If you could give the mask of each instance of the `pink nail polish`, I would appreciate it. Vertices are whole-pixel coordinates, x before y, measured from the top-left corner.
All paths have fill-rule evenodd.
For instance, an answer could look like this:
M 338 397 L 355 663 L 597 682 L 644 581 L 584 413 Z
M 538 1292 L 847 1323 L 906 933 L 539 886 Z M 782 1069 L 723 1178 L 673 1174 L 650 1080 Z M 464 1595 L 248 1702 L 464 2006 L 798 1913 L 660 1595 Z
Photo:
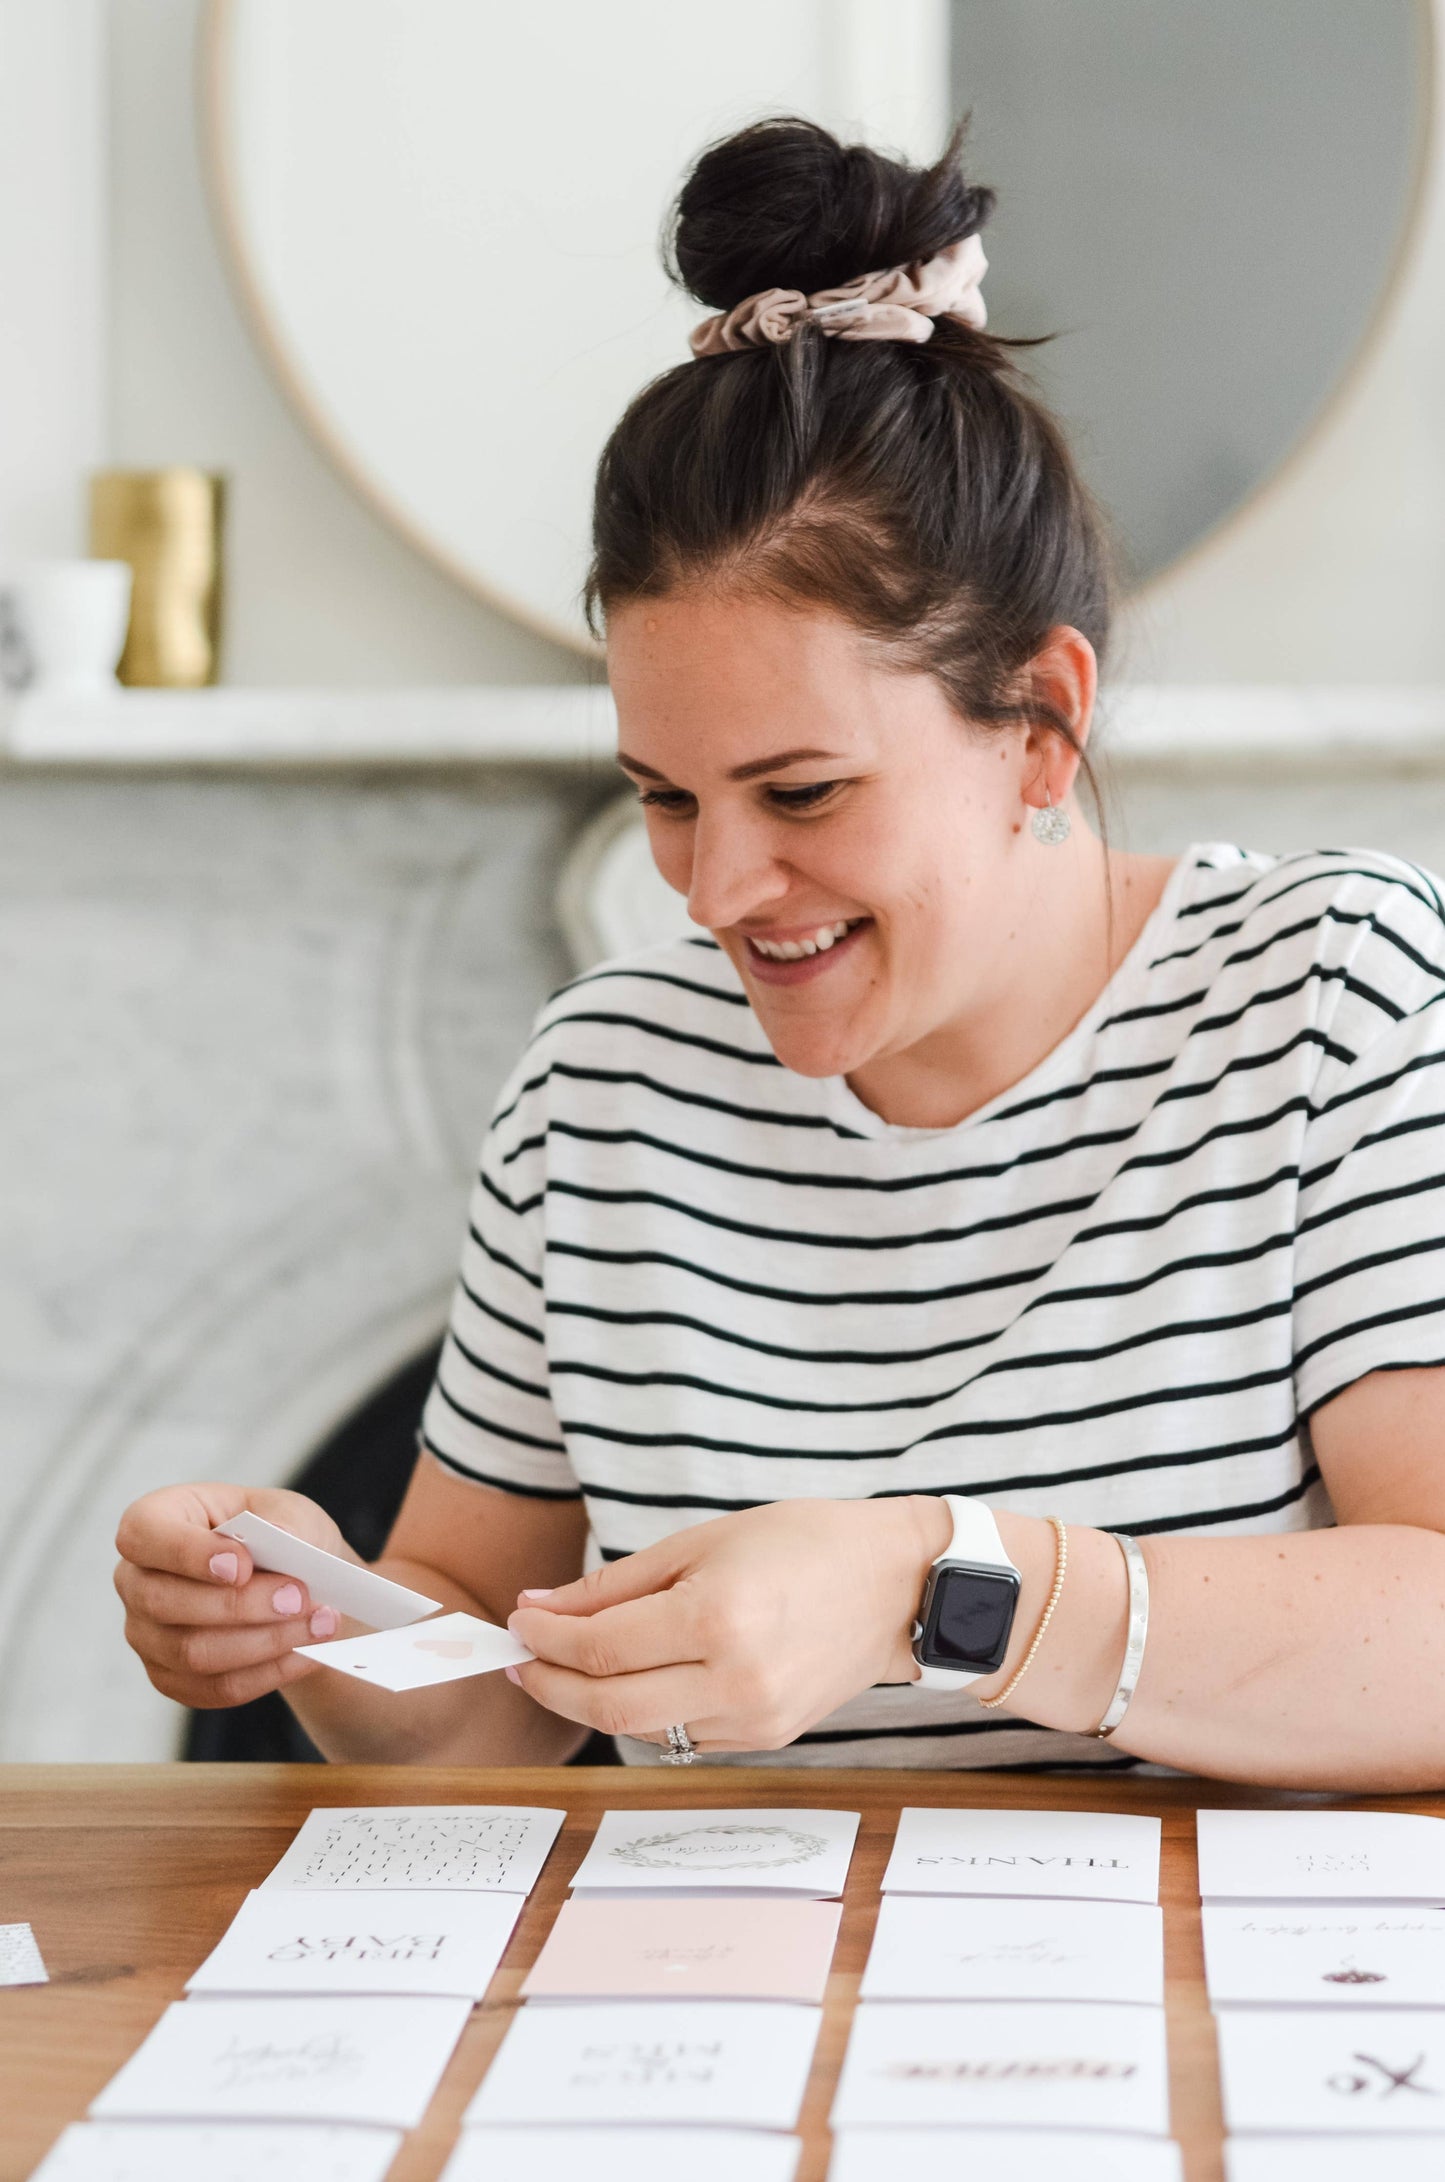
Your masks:
M 316 1608 L 311 1616 L 309 1626 L 312 1637 L 316 1639 L 324 1639 L 333 1636 L 338 1626 L 338 1616 L 335 1610 L 327 1606 Z
M 233 1585 L 237 1578 L 239 1567 L 238 1555 L 230 1552 L 220 1552 L 210 1558 L 208 1565 L 210 1573 L 220 1582 Z
M 294 1584 L 281 1585 L 273 1595 L 273 1609 L 277 1615 L 284 1617 L 294 1617 L 300 1613 L 302 1605 L 302 1594 L 298 1586 Z
M 547 1599 L 553 1595 L 553 1588 L 545 1588 L 523 1589 L 519 1595 L 524 1600 L 536 1602 Z
M 508 1665 L 504 1670 L 506 1678 L 514 1684 L 520 1687 L 520 1675 L 516 1665 Z

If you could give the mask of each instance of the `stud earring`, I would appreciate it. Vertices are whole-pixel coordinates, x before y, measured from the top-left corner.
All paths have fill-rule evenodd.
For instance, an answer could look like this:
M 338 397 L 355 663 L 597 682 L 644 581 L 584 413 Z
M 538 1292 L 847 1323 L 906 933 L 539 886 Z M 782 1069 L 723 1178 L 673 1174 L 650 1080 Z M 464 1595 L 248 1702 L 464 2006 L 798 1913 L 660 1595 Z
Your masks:
M 1049 799 L 1046 806 L 1033 810 L 1031 829 L 1035 838 L 1041 843 L 1048 846 L 1062 845 L 1071 835 L 1071 818 L 1066 808 L 1053 805 L 1051 794 L 1045 789 Z

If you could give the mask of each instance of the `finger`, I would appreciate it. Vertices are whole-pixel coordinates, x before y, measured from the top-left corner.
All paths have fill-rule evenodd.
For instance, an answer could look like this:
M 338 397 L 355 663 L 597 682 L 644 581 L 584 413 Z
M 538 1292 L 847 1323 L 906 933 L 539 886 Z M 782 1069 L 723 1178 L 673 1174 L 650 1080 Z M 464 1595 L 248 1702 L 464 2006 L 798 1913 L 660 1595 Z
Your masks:
M 115 1569 L 115 1587 L 130 1611 L 156 1622 L 176 1626 L 228 1626 L 259 1623 L 274 1624 L 277 1619 L 308 1621 L 323 1610 L 314 1607 L 304 1585 L 281 1575 L 259 1576 L 242 1586 L 198 1582 L 137 1567 L 123 1560 Z M 334 1609 L 325 1609 L 331 1618 L 323 1634 L 334 1635 L 340 1623 Z
M 248 1581 L 254 1569 L 249 1553 L 238 1542 L 215 1535 L 215 1526 L 246 1510 L 246 1492 L 237 1486 L 204 1484 L 170 1488 L 144 1496 L 125 1510 L 116 1535 L 116 1548 L 123 1558 L 138 1565 L 203 1581 L 238 1583 Z
M 538 1661 L 507 1669 L 508 1676 L 549 1711 L 612 1736 L 660 1734 L 669 1725 L 712 1715 L 713 1701 L 707 1692 L 708 1670 L 694 1665 L 671 1666 L 604 1681 Z
M 155 1686 L 164 1694 L 195 1709 L 225 1709 L 248 1703 L 257 1698 L 291 1685 L 316 1669 L 316 1663 L 292 1652 L 280 1660 L 251 1668 L 243 1668 L 209 1681 L 200 1681 L 159 1673 L 152 1676 Z
M 520 1608 L 509 1617 L 507 1628 L 542 1660 L 600 1680 L 676 1664 L 699 1662 L 703 1655 L 696 1633 L 691 1589 L 679 1585 L 667 1590 L 600 1609 L 586 1616 L 553 1613 L 544 1607 Z
M 674 1535 L 614 1563 L 601 1565 L 573 1582 L 550 1590 L 523 1590 L 518 1597 L 518 1608 L 528 1609 L 544 1604 L 548 1613 L 574 1615 L 587 1614 L 667 1589 L 689 1570 L 693 1556 L 682 1548 L 686 1532 Z
M 307 1623 L 294 1621 L 265 1628 L 136 1628 L 152 1660 L 174 1672 L 208 1680 L 280 1661 L 299 1645 L 312 1641 Z

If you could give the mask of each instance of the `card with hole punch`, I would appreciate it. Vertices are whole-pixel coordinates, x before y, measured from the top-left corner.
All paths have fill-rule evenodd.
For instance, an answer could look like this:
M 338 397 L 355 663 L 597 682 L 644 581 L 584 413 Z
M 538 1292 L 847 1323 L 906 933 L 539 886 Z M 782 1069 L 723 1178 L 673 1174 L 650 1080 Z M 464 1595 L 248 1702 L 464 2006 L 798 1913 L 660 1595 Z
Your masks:
M 421 1623 L 353 1639 L 344 1638 L 296 1647 L 301 1655 L 356 1678 L 394 1692 L 404 1692 L 492 1672 L 529 1661 L 535 1656 L 504 1628 L 463 1612 L 452 1612 Z
M 378 1631 L 404 1627 L 440 1610 L 443 1604 L 307 1542 L 247 1510 L 216 1527 L 216 1533 L 245 1545 L 257 1569 L 289 1576 L 306 1585 L 314 1605 L 325 1605 Z

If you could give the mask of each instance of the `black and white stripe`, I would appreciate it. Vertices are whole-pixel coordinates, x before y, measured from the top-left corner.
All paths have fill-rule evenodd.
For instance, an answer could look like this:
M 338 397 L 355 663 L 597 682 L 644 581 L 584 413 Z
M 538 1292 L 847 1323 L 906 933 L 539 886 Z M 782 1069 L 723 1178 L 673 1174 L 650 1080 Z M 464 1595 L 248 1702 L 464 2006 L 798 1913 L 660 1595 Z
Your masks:
M 1136 947 L 1084 1020 L 1025 1080 L 951 1130 L 891 1128 L 837 1080 L 806 1080 L 777 1064 L 725 955 L 709 940 L 684 941 L 593 972 L 553 997 L 499 1106 L 485 1144 L 447 1346 L 424 1419 L 424 1445 L 447 1467 L 513 1492 L 587 1500 L 596 1557 L 616 1558 L 688 1524 L 781 1498 L 965 1491 L 1025 1512 L 1147 1533 L 1288 1531 L 1331 1520 L 1301 1420 L 1367 1371 L 1445 1360 L 1445 926 L 1436 882 L 1410 865 L 1366 852 L 1318 852 L 1274 861 L 1217 845 L 1188 852 Z M 905 1689 L 867 1691 L 790 1750 L 790 1762 L 1018 1766 L 1121 1762 L 1107 1747 L 983 1715 L 970 1699 Z

